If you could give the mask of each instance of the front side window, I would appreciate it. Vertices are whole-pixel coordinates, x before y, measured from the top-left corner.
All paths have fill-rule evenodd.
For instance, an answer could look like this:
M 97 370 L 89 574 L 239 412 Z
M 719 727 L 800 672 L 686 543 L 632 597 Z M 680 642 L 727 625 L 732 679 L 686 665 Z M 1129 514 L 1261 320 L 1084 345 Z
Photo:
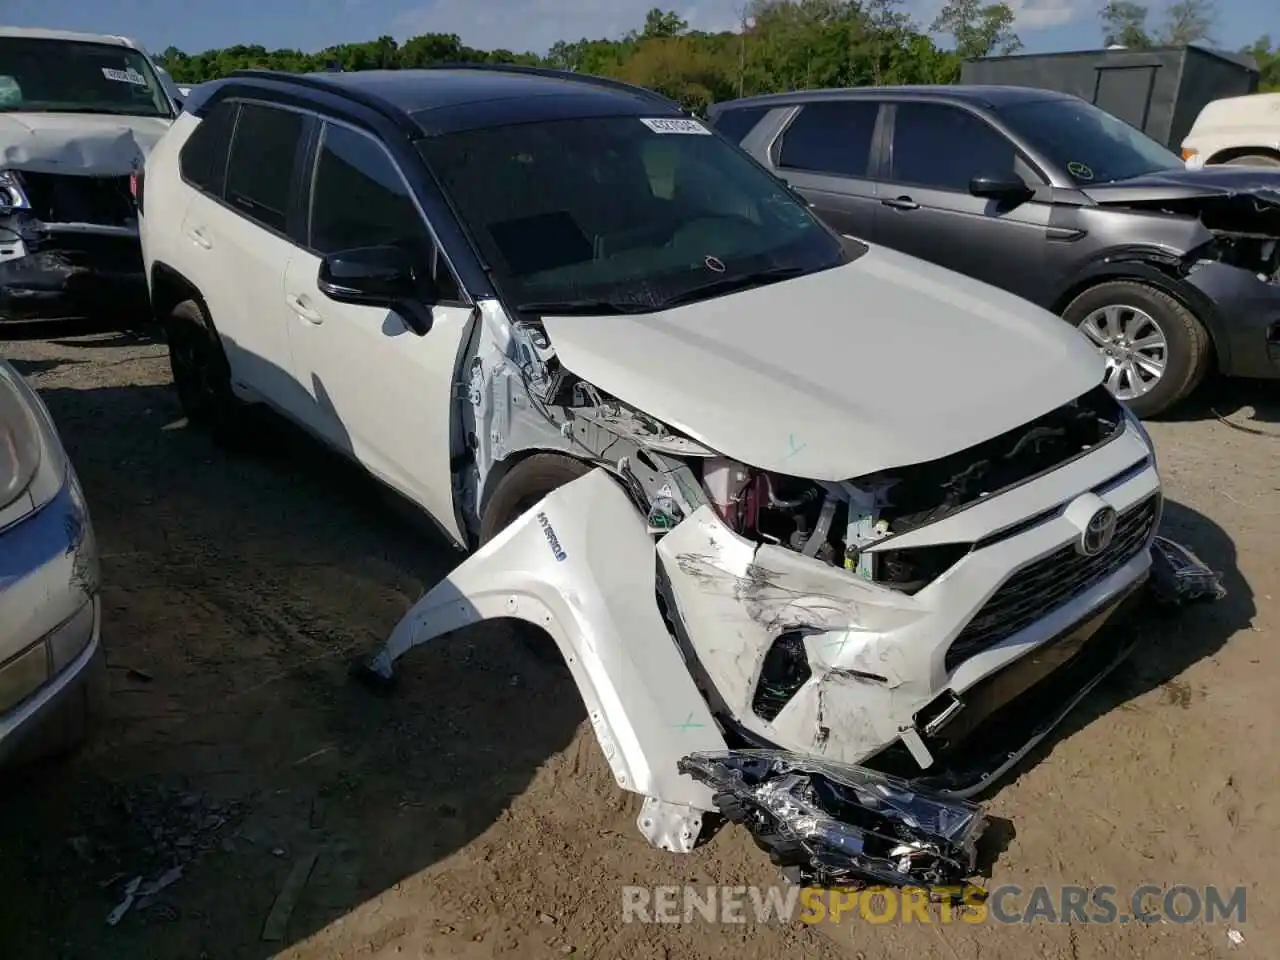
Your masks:
M 326 124 L 318 151 L 310 211 L 310 247 L 323 255 L 362 247 L 395 246 L 405 250 L 435 280 L 438 299 L 458 300 L 460 291 L 438 250 L 401 173 L 384 148 L 372 138 L 343 126 Z
M 967 192 L 974 177 L 1014 177 L 1017 154 L 1013 144 L 1004 136 L 979 117 L 960 108 L 938 103 L 901 103 L 896 104 L 893 128 L 890 181 L 952 191 Z
M 867 177 L 872 142 L 879 109 L 879 103 L 865 100 L 817 102 L 805 104 L 783 135 L 778 162 L 780 167 L 815 173 L 860 178 Z
M 633 116 L 528 123 L 467 131 L 424 139 L 418 146 L 511 301 L 583 311 L 655 310 L 837 265 L 847 260 L 845 249 L 787 188 L 735 147 L 691 121 L 647 120 Z
M 1062 98 L 1010 104 L 996 111 L 1010 127 L 1064 170 L 1078 186 L 1085 187 L 1092 183 L 1107 183 L 1183 167 L 1183 163 L 1178 156 L 1130 124 L 1083 100 Z
M 226 175 L 225 197 L 228 202 L 252 219 L 280 233 L 286 230 L 296 154 L 304 129 L 304 117 L 296 112 L 253 103 L 242 103 L 235 130 Z
M 0 113 L 15 112 L 80 113 L 160 117 L 172 117 L 172 106 L 151 64 L 140 51 L 112 44 L 29 37 L 0 37 Z

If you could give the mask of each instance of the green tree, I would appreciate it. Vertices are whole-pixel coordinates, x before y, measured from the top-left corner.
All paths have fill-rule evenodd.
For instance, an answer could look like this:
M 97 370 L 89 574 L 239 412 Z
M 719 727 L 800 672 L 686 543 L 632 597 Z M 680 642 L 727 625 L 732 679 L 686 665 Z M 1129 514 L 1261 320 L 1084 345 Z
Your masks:
M 1128 47 L 1140 49 L 1150 47 L 1151 41 L 1147 28 L 1148 8 L 1131 0 L 1111 0 L 1100 11 L 1105 44 L 1109 46 L 1118 44 Z
M 1161 32 L 1161 42 L 1171 45 L 1185 45 L 1197 42 L 1212 42 L 1212 32 L 1217 16 L 1216 0 L 1176 0 L 1166 8 L 1165 23 Z
M 665 38 L 674 37 L 684 33 L 688 30 L 688 22 L 677 13 L 673 11 L 664 11 L 656 7 L 649 10 L 646 15 L 643 29 L 640 36 L 644 38 Z
M 930 28 L 933 33 L 948 34 L 954 39 L 957 53 L 962 59 L 1011 54 L 1022 48 L 1022 42 L 1013 30 L 1015 16 L 1010 6 L 1002 1 L 983 6 L 980 0 L 948 0 Z
M 1265 35 L 1256 41 L 1253 45 L 1243 48 L 1241 52 L 1253 57 L 1257 64 L 1260 72 L 1260 79 L 1259 88 L 1260 92 L 1280 92 L 1280 45 L 1274 46 L 1269 35 Z

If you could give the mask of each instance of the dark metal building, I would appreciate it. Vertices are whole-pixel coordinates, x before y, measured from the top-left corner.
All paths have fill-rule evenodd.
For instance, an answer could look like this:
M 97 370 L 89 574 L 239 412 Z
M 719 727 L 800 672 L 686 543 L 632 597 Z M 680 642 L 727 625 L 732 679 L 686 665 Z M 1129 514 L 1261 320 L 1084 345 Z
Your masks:
M 962 84 L 993 84 L 1035 87 L 1068 93 L 1085 99 L 1130 123 L 1176 151 L 1203 107 L 1215 99 L 1257 92 L 1259 72 L 1252 57 L 1191 46 L 1140 49 L 1116 48 L 1101 50 L 1031 55 L 1018 55 L 967 60 L 962 67 Z

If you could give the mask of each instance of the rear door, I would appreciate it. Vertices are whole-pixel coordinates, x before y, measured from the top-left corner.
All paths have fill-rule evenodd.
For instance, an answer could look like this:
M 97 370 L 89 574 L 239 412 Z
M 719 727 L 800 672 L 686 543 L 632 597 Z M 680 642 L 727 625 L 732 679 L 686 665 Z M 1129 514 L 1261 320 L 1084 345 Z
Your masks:
M 910 101 L 893 103 L 887 125 L 888 152 L 871 240 L 993 284 L 1030 299 L 1042 288 L 1051 206 L 1046 178 L 1024 158 L 1010 139 L 977 114 L 954 104 Z M 969 189 L 970 181 L 977 176 L 1021 179 L 1038 192 L 1030 199 L 1015 202 L 974 196 Z
M 323 432 L 376 476 L 426 510 L 449 535 L 461 544 L 463 535 L 455 507 L 451 458 L 462 450 L 455 401 L 458 363 L 474 314 L 400 168 L 385 146 L 371 135 L 338 123 L 324 122 L 310 177 L 311 189 L 307 249 L 296 249 L 287 264 L 280 299 L 289 311 L 295 377 L 308 391 Z M 424 335 L 414 332 L 399 315 L 384 308 L 340 303 L 323 295 L 317 284 L 322 257 L 345 250 L 388 245 L 406 249 L 421 275 L 431 277 L 437 293 L 430 301 L 431 327 Z
M 214 171 L 210 176 L 219 193 L 200 192 L 188 207 L 182 229 L 184 241 L 191 246 L 196 267 L 191 276 L 205 300 L 221 338 L 236 383 L 306 425 L 309 404 L 293 377 L 288 322 L 290 315 L 283 298 L 284 266 L 296 248 L 289 234 L 291 213 L 297 202 L 297 179 L 311 117 L 298 111 L 257 102 L 241 102 L 224 171 Z
M 865 99 L 803 103 L 773 146 L 771 160 L 778 173 L 812 205 L 816 213 L 838 232 L 863 239 L 871 239 L 878 202 L 877 185 L 872 176 L 872 160 L 880 103 Z

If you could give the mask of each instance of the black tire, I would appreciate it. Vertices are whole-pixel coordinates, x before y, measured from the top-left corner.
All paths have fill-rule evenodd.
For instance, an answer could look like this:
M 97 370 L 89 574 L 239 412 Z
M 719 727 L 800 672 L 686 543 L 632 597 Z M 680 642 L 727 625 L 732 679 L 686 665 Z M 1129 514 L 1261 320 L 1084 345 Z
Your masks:
M 551 453 L 538 453 L 516 464 L 501 478 L 484 511 L 479 532 L 479 541 L 481 545 L 489 542 L 521 515 L 554 490 L 583 476 L 591 470 L 590 466 L 572 457 Z M 563 659 L 557 646 L 545 631 L 526 621 L 513 621 L 512 628 L 517 639 L 540 661 L 563 666 Z
M 204 307 L 195 300 L 186 300 L 176 305 L 163 324 L 169 348 L 170 363 L 175 389 L 189 424 L 206 431 L 220 444 L 233 449 L 242 449 L 249 445 L 254 433 L 252 411 L 232 390 L 230 368 L 219 337 Z
M 1211 342 L 1203 324 L 1187 306 L 1163 291 L 1139 281 L 1122 280 L 1105 282 L 1084 291 L 1071 301 L 1063 314 L 1063 319 L 1078 329 L 1090 314 L 1107 306 L 1131 306 L 1143 310 L 1159 325 L 1168 345 L 1164 372 L 1158 382 L 1145 393 L 1126 401 L 1130 409 L 1141 418 L 1154 417 L 1169 410 L 1195 390 L 1207 373 L 1211 354 Z
M 1263 154 L 1248 154 L 1225 161 L 1225 165 L 1259 166 L 1261 167 L 1280 168 L 1280 157 Z

